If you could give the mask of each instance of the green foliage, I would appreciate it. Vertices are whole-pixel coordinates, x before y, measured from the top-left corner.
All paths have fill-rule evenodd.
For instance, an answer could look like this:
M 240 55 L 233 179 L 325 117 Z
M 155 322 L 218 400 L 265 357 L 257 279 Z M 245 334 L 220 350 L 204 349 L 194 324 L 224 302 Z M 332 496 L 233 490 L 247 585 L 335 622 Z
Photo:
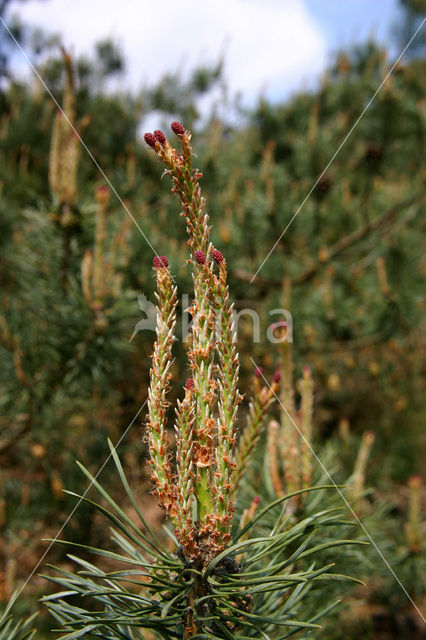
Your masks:
M 121 553 L 79 544 L 63 543 L 99 557 L 111 560 L 115 570 L 103 571 L 98 563 L 92 564 L 71 554 L 69 558 L 81 568 L 76 574 L 59 568 L 54 576 L 46 576 L 65 590 L 44 599 L 66 633 L 61 638 L 68 640 L 86 635 L 133 640 L 144 637 L 138 629 L 152 629 L 154 637 L 171 638 L 187 637 L 219 639 L 233 638 L 237 640 L 259 636 L 283 640 L 296 632 L 320 628 L 316 623 L 336 605 L 332 602 L 306 620 L 298 620 L 296 614 L 306 617 L 305 598 L 316 581 L 349 579 L 345 576 L 330 572 L 334 563 L 322 565 L 316 561 L 317 553 L 354 542 L 350 540 L 332 539 L 325 543 L 315 544 L 316 529 L 333 526 L 339 522 L 334 509 L 320 511 L 292 525 L 284 514 L 288 496 L 273 502 L 261 511 L 254 520 L 236 533 L 233 543 L 202 570 L 184 560 L 178 548 L 171 554 L 148 526 L 132 493 L 115 450 L 110 442 L 111 451 L 123 485 L 139 520 L 138 526 L 86 470 L 82 469 L 101 495 L 106 506 L 83 497 L 76 496 L 91 504 L 113 523 L 112 538 Z M 249 539 L 243 539 L 256 525 L 260 525 L 259 534 Z M 183 630 L 188 624 L 194 625 L 198 632 L 187 636 Z M 263 522 L 265 516 L 274 512 L 273 527 Z
M 197 132 L 200 166 L 207 167 L 203 179 L 211 213 L 221 219 L 211 234 L 232 265 L 229 284 L 238 310 L 251 307 L 259 312 L 261 341 L 254 344 L 254 359 L 272 370 L 276 351 L 265 338 L 273 309 L 284 307 L 293 313 L 296 369 L 309 362 L 315 378 L 316 451 L 336 482 L 345 482 L 354 463 L 354 446 L 360 433 L 369 428 L 376 432 L 376 447 L 367 485 L 379 488 L 365 496 L 366 526 L 416 602 L 423 597 L 422 573 L 425 554 L 409 551 L 403 532 L 407 503 L 404 486 L 408 476 L 421 468 L 424 444 L 419 427 L 425 416 L 421 361 L 424 263 L 420 238 L 424 232 L 424 118 L 425 63 L 420 54 L 398 66 L 250 285 L 252 278 L 390 68 L 384 51 L 371 44 L 337 56 L 318 90 L 300 93 L 287 103 L 272 105 L 262 100 L 236 129 L 213 116 Z M 11 590 L 42 553 L 37 530 L 53 536 L 75 503 L 61 492 L 64 484 L 80 495 L 86 488 L 72 461 L 78 456 L 89 469 L 98 470 L 106 457 L 105 431 L 117 442 L 146 398 L 152 333 L 140 332 L 128 343 L 140 314 L 136 296 L 140 291 L 153 300 L 152 253 L 139 232 L 122 222 L 128 215 L 113 196 L 108 208 L 106 257 L 121 280 L 119 290 L 105 299 L 103 324 L 83 296 L 81 268 L 86 252 L 94 248 L 96 220 L 95 188 L 104 181 L 88 156 L 82 153 L 78 171 L 78 196 L 70 227 L 65 226 L 60 207 L 48 187 L 48 161 L 55 107 L 38 84 L 23 84 L 12 79 L 0 91 L 1 339 L 0 452 L 2 467 L 0 490 L 2 542 L 0 556 L 4 566 L 12 551 L 27 560 L 18 566 Z M 197 98 L 221 82 L 221 66 L 196 70 L 189 79 L 171 75 L 139 95 L 103 91 L 110 72 L 120 72 L 123 64 L 114 46 L 103 42 L 93 56 L 75 60 L 76 120 L 91 116 L 82 137 L 158 253 L 173 230 L 168 257 L 182 291 L 191 287 L 184 227 L 173 222 L 180 210 L 164 196 L 157 183 L 158 163 L 139 143 L 140 122 L 155 109 L 181 117 L 188 126 L 198 117 Z M 369 553 L 346 547 L 341 571 L 366 578 L 368 590 L 357 592 L 371 607 L 379 601 L 383 618 L 395 623 L 399 611 L 406 611 L 406 596 L 384 565 Z M 293 586 L 292 614 L 298 620 L 311 620 L 340 594 L 349 593 L 343 583 L 316 578 Z M 67 534 L 72 543 L 106 548 L 105 532 L 87 504 L 78 506 Z M 58 55 L 47 56 L 53 43 L 34 34 L 34 60 L 42 62 L 43 77 L 62 105 L 64 62 Z M 138 428 L 131 430 L 121 446 L 128 470 L 141 492 L 147 489 L 143 467 L 146 450 Z M 238 343 L 242 364 L 241 392 L 247 392 L 252 371 L 253 329 L 246 317 L 239 320 Z M 89 579 L 91 591 L 111 579 L 122 589 L 119 577 L 92 565 L 82 567 L 90 576 L 65 574 L 76 591 Z M 302 521 L 320 511 L 343 506 L 334 492 L 311 492 Z M 353 536 L 357 530 L 335 519 L 332 529 L 320 523 L 315 538 L 320 542 Z M 239 513 L 260 493 L 265 503 L 273 497 L 254 475 L 254 487 L 245 486 Z M 261 538 L 275 528 L 274 512 L 268 510 L 253 526 Z M 53 595 L 52 605 L 68 608 L 70 634 L 81 603 L 75 595 L 60 605 Z M 327 629 L 327 638 L 351 637 L 354 625 L 343 616 L 344 624 Z M 123 232 L 126 238 L 121 264 L 113 261 L 113 239 Z M 351 423 L 351 442 L 340 442 L 334 437 L 343 418 Z M 114 474 L 104 474 L 103 485 L 113 499 L 120 500 Z M 307 563 L 293 572 L 315 571 L 334 558 L 321 551 L 315 570 Z M 214 589 L 226 591 L 235 577 L 225 571 Z M 293 552 L 284 525 L 281 552 L 283 559 Z M 58 546 L 51 553 L 60 568 L 66 560 Z M 120 596 L 114 602 L 126 615 L 133 610 Z M 179 597 L 165 616 L 182 615 Z M 82 614 L 92 621 L 97 607 L 90 602 Z M 167 560 L 183 572 L 179 559 L 167 551 Z M 160 599 L 155 612 L 159 619 L 166 604 Z M 177 343 L 177 363 L 183 363 L 183 348 Z M 134 543 L 120 554 L 140 553 Z M 315 483 L 329 482 L 317 473 Z M 308 528 L 300 528 L 300 545 Z M 258 612 L 263 596 L 256 592 Z M 109 602 L 114 594 L 97 595 Z M 257 637 L 248 627 L 246 637 Z
M 296 361 L 308 362 L 315 371 L 321 396 L 319 420 L 325 433 L 330 433 L 344 416 L 354 428 L 381 429 L 389 447 L 401 420 L 407 422 L 403 407 L 417 404 L 419 363 L 416 355 L 422 309 L 422 256 L 416 237 L 423 224 L 421 217 L 424 206 L 424 167 L 421 159 L 424 142 L 424 117 L 419 100 L 424 90 L 424 75 L 417 72 L 424 62 L 402 66 L 380 93 L 309 198 L 304 200 L 380 82 L 387 68 L 384 53 L 371 45 L 349 55 L 341 54 L 317 93 L 302 94 L 286 105 L 260 104 L 250 126 L 224 141 L 223 151 L 211 159 L 208 181 L 211 209 L 223 212 L 218 232 L 227 253 L 236 257 L 231 285 L 235 296 L 260 310 L 263 322 L 256 360 L 272 357 L 264 336 L 271 320 L 266 311 L 281 307 L 289 308 L 293 318 Z M 291 298 L 281 293 L 288 280 L 291 286 Z M 252 278 L 273 246 L 274 249 L 256 277 Z M 218 132 L 211 131 L 211 145 L 217 145 Z M 399 480 L 408 472 L 413 458 L 406 458 L 408 463 Z M 252 337 L 248 326 L 247 345 Z M 334 387 L 330 376 L 337 376 Z
M 3 611 L 0 611 L 0 640 L 30 640 L 34 637 L 35 631 L 31 626 L 37 613 L 26 620 L 22 619 L 17 620 L 13 616 L 11 612 L 16 600 L 18 594 L 16 592 L 7 604 Z

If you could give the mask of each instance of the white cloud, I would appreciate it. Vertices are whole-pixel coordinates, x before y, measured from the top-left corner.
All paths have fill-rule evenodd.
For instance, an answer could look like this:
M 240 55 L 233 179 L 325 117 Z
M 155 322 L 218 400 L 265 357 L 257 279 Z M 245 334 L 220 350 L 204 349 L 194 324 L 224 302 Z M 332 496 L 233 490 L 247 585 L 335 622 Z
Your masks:
M 198 63 L 216 62 L 221 53 L 225 52 L 225 74 L 232 93 L 241 92 L 245 101 L 250 102 L 264 89 L 269 96 L 283 97 L 301 85 L 303 80 L 315 77 L 326 65 L 326 44 L 324 36 L 309 14 L 302 0 L 212 0 L 208 2 L 193 0 L 165 0 L 158 2 L 146 0 L 29 0 L 12 6 L 22 18 L 30 23 L 62 34 L 65 46 L 70 47 L 77 53 L 89 53 L 97 40 L 110 36 L 121 45 L 128 64 L 126 82 L 137 89 L 144 83 L 153 82 L 165 72 L 181 68 L 188 71 Z

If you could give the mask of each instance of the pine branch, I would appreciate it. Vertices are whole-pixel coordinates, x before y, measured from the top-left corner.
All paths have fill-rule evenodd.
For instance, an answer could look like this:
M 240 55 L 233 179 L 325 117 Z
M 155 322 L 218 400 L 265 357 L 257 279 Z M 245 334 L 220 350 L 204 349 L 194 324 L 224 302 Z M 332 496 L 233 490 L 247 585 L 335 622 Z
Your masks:
M 326 251 L 322 259 L 314 263 L 305 270 L 292 278 L 292 285 L 298 285 L 303 284 L 311 280 L 321 268 L 372 233 L 378 231 L 385 225 L 393 222 L 399 213 L 411 205 L 421 203 L 425 195 L 425 191 L 421 191 L 416 194 L 405 199 L 390 208 L 370 222 L 340 239 Z M 267 290 L 271 288 L 281 288 L 282 281 L 275 280 L 256 275 L 241 269 L 233 269 L 230 274 L 236 278 L 245 282 L 253 282 L 263 289 Z

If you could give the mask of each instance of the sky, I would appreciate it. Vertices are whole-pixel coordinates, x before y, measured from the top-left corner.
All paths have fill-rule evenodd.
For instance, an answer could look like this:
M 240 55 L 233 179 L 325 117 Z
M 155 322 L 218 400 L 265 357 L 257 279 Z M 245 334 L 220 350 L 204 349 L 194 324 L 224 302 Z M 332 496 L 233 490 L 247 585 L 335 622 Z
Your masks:
M 62 35 L 64 45 L 76 53 L 90 53 L 96 41 L 110 36 L 120 45 L 127 63 L 126 73 L 121 83 L 136 90 L 159 79 L 166 72 L 181 71 L 184 75 L 198 64 L 214 63 L 223 55 L 225 62 L 224 75 L 232 92 L 241 94 L 243 103 L 250 106 L 261 93 L 277 102 L 315 81 L 325 69 L 333 50 L 367 39 L 372 33 L 383 43 L 389 42 L 391 26 L 396 17 L 397 0 L 208 0 L 81 0 L 28 0 L 24 3 L 12 1 L 9 16 L 14 12 L 24 21 Z M 26 63 L 22 58 L 18 65 L 22 70 Z

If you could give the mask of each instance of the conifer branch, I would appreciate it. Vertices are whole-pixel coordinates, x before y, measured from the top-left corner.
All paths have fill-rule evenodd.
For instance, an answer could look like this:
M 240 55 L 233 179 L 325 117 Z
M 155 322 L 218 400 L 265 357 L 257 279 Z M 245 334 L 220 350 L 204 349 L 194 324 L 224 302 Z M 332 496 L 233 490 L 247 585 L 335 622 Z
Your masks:
M 150 372 L 150 383 L 148 395 L 148 414 L 147 433 L 150 455 L 151 479 L 154 486 L 154 493 L 158 497 L 160 504 L 172 518 L 176 516 L 177 512 L 175 488 L 173 482 L 168 445 L 166 427 L 168 402 L 166 398 L 170 385 L 171 376 L 170 369 L 172 362 L 172 350 L 176 320 L 176 308 L 177 302 L 176 289 L 172 284 L 167 258 L 163 257 L 154 257 L 154 265 L 157 283 L 157 311 L 156 338 Z

